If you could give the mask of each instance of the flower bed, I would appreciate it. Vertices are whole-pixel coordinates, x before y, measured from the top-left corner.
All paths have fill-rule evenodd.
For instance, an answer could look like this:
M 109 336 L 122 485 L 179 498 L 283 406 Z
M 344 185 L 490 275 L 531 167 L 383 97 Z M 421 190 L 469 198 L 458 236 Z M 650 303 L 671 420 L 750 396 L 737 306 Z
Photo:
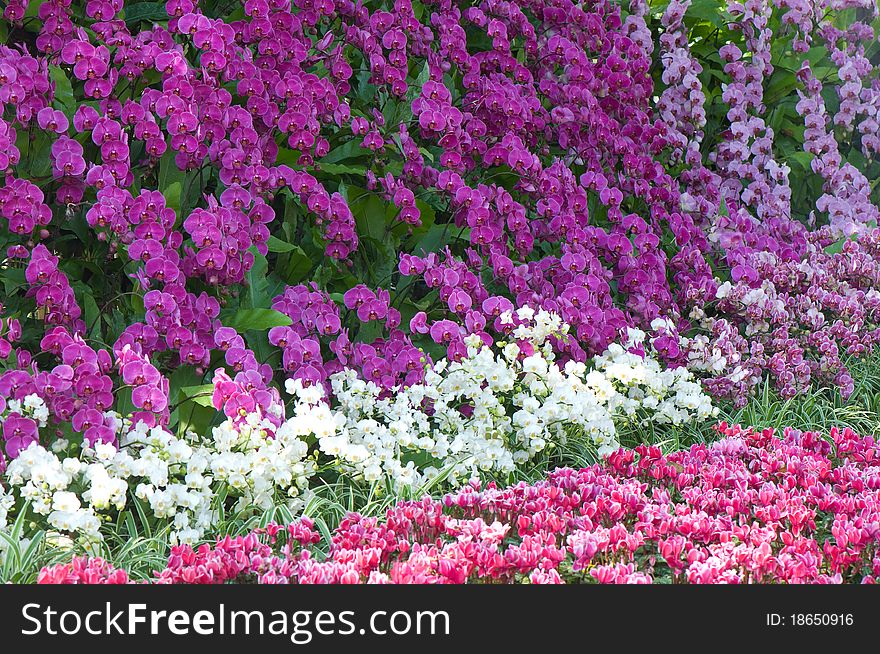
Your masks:
M 471 486 L 437 500 L 427 499 L 396 505 L 381 520 L 349 515 L 334 533 L 326 558 L 315 553 L 321 537 L 307 518 L 285 527 L 273 525 L 243 537 L 223 538 L 212 545 L 174 547 L 165 568 L 154 573 L 156 583 L 216 583 L 254 581 L 260 583 L 637 583 L 873 583 L 880 572 L 880 449 L 876 440 L 833 429 L 827 441 L 820 434 L 787 430 L 781 439 L 768 430 L 743 429 L 720 424 L 720 441 L 667 456 L 648 446 L 614 452 L 605 465 L 582 470 L 558 469 L 543 482 L 500 488 Z M 126 583 L 127 574 L 99 560 L 76 559 L 40 571 L 39 583 Z
M 851 360 L 872 355 L 880 335 L 880 67 L 876 0 L 697 0 L 587 0 L 294 0 L 201 1 L 13 0 L 4 4 L 0 32 L 0 562 L 0 575 L 45 549 L 95 554 L 156 535 L 152 556 L 278 514 L 287 523 L 316 502 L 323 488 L 385 501 L 494 481 L 503 487 L 564 464 L 611 460 L 601 479 L 619 479 L 619 443 L 700 441 L 705 424 L 756 401 L 762 383 L 788 401 L 828 386 L 844 401 L 855 391 Z M 623 556 L 589 567 L 605 577 L 811 580 L 871 578 L 817 542 L 811 550 L 792 525 L 792 544 L 807 572 L 729 564 L 731 540 L 707 544 L 686 567 Z M 570 525 L 546 535 L 486 536 L 489 561 L 571 550 L 556 565 L 523 571 L 499 562 L 498 578 L 587 574 Z M 419 574 L 451 544 L 424 543 L 403 564 L 354 570 L 362 578 Z M 776 561 L 779 543 L 736 527 L 738 543 Z M 300 576 L 300 552 L 274 552 L 280 577 Z M 631 532 L 672 552 L 692 534 L 644 534 Z M 765 480 L 793 493 L 800 471 L 785 463 L 785 478 Z M 88 563 L 82 574 L 123 578 L 100 564 Z M 255 557 L 267 554 L 263 533 L 248 540 Z M 454 575 L 494 576 L 465 566 Z M 309 558 L 319 579 L 330 568 Z M 816 539 L 834 526 L 816 525 Z
M 665 370 L 645 350 L 644 333 L 632 330 L 624 347 L 616 344 L 590 366 L 569 360 L 563 368 L 556 363 L 550 339 L 567 339 L 568 326 L 553 314 L 522 309 L 502 316 L 514 339 L 499 352 L 472 337 L 465 356 L 454 362 L 442 360 L 428 370 L 423 381 L 389 393 L 348 369 L 332 376 L 334 402 L 328 406 L 321 384 L 306 386 L 298 379 L 289 380 L 285 387 L 295 403 L 289 418 L 277 394 L 269 394 L 265 404 L 255 404 L 248 390 L 218 370 L 211 400 L 230 417 L 208 434 L 189 433 L 179 438 L 160 426 L 106 412 L 104 429 L 113 437 L 111 443 L 85 435 L 84 446 L 72 456 L 73 445 L 55 440 L 50 451 L 38 444 L 36 425 L 45 423 L 48 412 L 39 395 L 31 394 L 6 406 L 4 426 L 31 425 L 33 429 L 18 438 L 16 455 L 1 476 L 0 497 L 5 507 L 0 528 L 27 515 L 31 533 L 41 528 L 74 538 L 87 547 L 103 540 L 102 525 L 134 509 L 150 517 L 152 526 L 171 525 L 170 542 L 194 543 L 217 525 L 226 504 L 239 515 L 257 515 L 280 505 L 298 511 L 322 460 L 324 474 L 333 471 L 349 483 L 386 481 L 392 488 L 417 487 L 427 482 L 457 486 L 486 473 L 510 474 L 542 452 L 568 444 L 604 456 L 615 451 L 618 425 L 673 425 L 707 418 L 718 411 L 685 369 Z M 141 359 L 133 360 L 139 371 L 145 369 Z

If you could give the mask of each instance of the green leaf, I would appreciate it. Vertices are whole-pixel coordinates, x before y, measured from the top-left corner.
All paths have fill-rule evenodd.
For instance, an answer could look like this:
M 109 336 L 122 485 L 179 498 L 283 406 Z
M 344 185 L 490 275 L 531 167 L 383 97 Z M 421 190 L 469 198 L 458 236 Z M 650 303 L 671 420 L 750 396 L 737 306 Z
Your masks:
M 163 155 L 159 162 L 158 185 L 158 190 L 163 193 L 175 183 L 179 183 L 182 189 L 186 176 L 185 172 L 179 169 L 175 161 L 175 151 L 170 147 Z
M 205 384 L 203 385 L 189 386 L 180 388 L 179 393 L 179 399 L 180 403 L 191 402 L 204 407 L 212 407 L 213 403 L 212 396 L 214 387 L 213 384 Z
M 312 268 L 312 260 L 302 249 L 294 245 L 281 272 L 283 273 L 283 279 L 289 284 L 294 285 L 299 283 L 307 277 Z
M 124 17 L 126 24 L 130 26 L 141 21 L 150 22 L 154 22 L 167 21 L 169 17 L 166 10 L 164 2 L 142 2 L 127 6 L 124 10 Z
M 136 291 L 130 295 L 130 303 L 134 312 L 136 316 L 141 317 L 145 316 L 145 305 L 142 294 Z
M 235 314 L 224 321 L 225 326 L 234 328 L 239 332 L 243 332 L 249 330 L 264 330 L 279 326 L 286 326 L 292 324 L 292 320 L 286 315 L 274 309 L 270 309 L 254 308 L 255 309 L 239 309 Z
M 798 85 L 795 73 L 787 70 L 777 69 L 771 77 L 764 94 L 764 102 L 766 106 L 772 107 L 795 90 Z
M 415 82 L 415 87 L 420 90 L 430 79 L 430 70 L 428 62 L 426 61 L 420 73 Z
M 188 431 L 194 431 L 199 434 L 205 434 L 217 413 L 213 406 L 213 384 L 202 384 L 204 377 L 191 366 L 181 366 L 170 377 L 171 391 L 170 396 L 177 405 L 171 416 L 171 424 L 177 426 L 177 433 L 182 435 Z
M 356 158 L 367 154 L 367 150 L 361 147 L 361 141 L 353 139 L 339 146 L 328 153 L 328 154 L 316 163 L 323 168 L 327 164 L 337 163 L 343 161 Z
M 34 130 L 33 135 L 33 140 L 31 140 L 31 130 L 20 129 L 17 135 L 16 144 L 21 156 L 21 160 L 19 164 L 19 177 L 40 178 L 47 177 L 52 173 L 51 152 L 52 138 L 44 130 Z M 22 176 L 22 172 L 27 173 Z
M 362 188 L 348 187 L 348 199 L 349 207 L 355 217 L 358 234 L 364 236 L 369 236 L 380 241 L 384 240 L 387 212 L 387 205 L 375 194 Z
M 316 174 L 338 175 L 345 174 L 351 174 L 360 176 L 364 176 L 367 168 L 363 166 L 352 166 L 341 164 L 329 163 L 322 161 L 317 163 L 317 167 L 312 171 Z
M 254 256 L 254 263 L 247 275 L 248 289 L 246 297 L 247 302 L 247 306 L 254 308 L 260 308 L 268 305 L 268 283 L 266 278 L 268 269 L 268 263 L 266 257 L 256 251 L 253 246 L 250 250 Z
M 129 387 L 120 387 L 116 393 L 116 404 L 115 409 L 121 416 L 125 417 L 137 410 L 132 401 L 132 389 Z
M 446 224 L 434 224 L 427 231 L 413 246 L 411 251 L 415 254 L 421 256 L 434 252 L 440 252 L 450 241 L 456 235 L 456 228 L 451 228 Z
M 852 147 L 846 157 L 847 162 L 854 166 L 857 169 L 861 171 L 865 171 L 868 165 L 868 162 L 863 153 L 858 149 Z
M 380 240 L 367 235 L 362 240 L 363 250 L 362 269 L 359 269 L 359 274 L 370 286 L 387 286 L 395 269 L 396 255 L 397 249 L 393 239 L 387 238 Z
M 382 336 L 384 328 L 380 322 L 375 321 L 365 323 L 361 323 L 359 330 L 358 330 L 354 339 L 356 342 L 371 343 Z
M 406 223 L 401 223 L 395 226 L 391 231 L 396 237 L 401 239 L 406 238 L 408 243 L 415 242 L 429 231 L 436 221 L 436 213 L 433 207 L 418 198 L 416 204 L 420 214 L 421 225 L 417 226 L 412 226 Z
M 804 170 L 809 172 L 812 170 L 811 163 L 815 156 L 812 153 L 804 151 L 792 152 L 785 158 L 789 161 L 793 161 Z
M 403 105 L 404 110 L 408 110 L 412 102 L 420 93 L 426 82 L 430 81 L 430 70 L 429 65 L 426 61 L 415 80 L 410 82 L 407 94 L 407 102 Z
M 294 167 L 298 166 L 298 161 L 301 155 L 299 151 L 284 147 L 279 147 L 276 159 L 276 165 L 286 165 Z
M 11 296 L 19 288 L 23 287 L 26 283 L 24 268 L 6 268 L 0 272 L 0 278 L 3 282 L 5 293 Z
M 71 83 L 63 69 L 57 66 L 49 65 L 49 75 L 51 79 L 55 84 L 54 100 L 66 114 L 72 115 L 76 108 Z
M 298 249 L 297 246 L 282 240 L 274 236 L 270 236 L 267 241 L 267 247 L 269 252 L 282 253 Z
M 40 7 L 45 4 L 45 0 L 41 1 L 33 2 L 28 2 L 27 8 L 24 15 L 25 18 L 33 18 L 38 16 Z
M 170 385 L 170 392 L 169 397 L 175 401 L 180 401 L 184 399 L 180 392 L 183 387 L 187 387 L 200 385 L 203 381 L 203 376 L 199 374 L 193 366 L 187 365 L 181 365 L 171 374 L 169 379 Z
M 63 229 L 71 231 L 83 243 L 89 243 L 90 237 L 90 228 L 86 220 L 84 210 L 79 210 L 63 224 Z
M 175 181 L 167 187 L 162 189 L 162 193 L 165 199 L 167 207 L 172 208 L 177 216 L 181 216 L 181 201 L 182 185 L 180 181 Z
M 693 18 L 705 21 L 710 23 L 716 27 L 720 27 L 724 26 L 725 18 L 723 10 L 720 4 L 717 0 L 695 0 L 687 9 L 686 14 L 689 18 Z
M 89 336 L 98 340 L 102 339 L 101 323 L 100 318 L 100 310 L 94 298 L 90 292 L 84 292 L 82 295 L 82 304 L 84 312 L 84 318 L 87 328 L 91 330 Z
M 398 117 L 401 112 L 401 103 L 389 97 L 382 108 L 383 117 L 386 125 L 393 125 L 398 123 Z

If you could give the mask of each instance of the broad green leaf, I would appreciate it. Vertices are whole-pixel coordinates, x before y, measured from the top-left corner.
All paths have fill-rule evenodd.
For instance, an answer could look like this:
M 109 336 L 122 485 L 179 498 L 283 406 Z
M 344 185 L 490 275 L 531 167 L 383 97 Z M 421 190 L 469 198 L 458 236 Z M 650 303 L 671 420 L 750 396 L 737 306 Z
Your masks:
M 51 154 L 51 144 L 55 140 L 42 130 L 31 131 L 26 129 L 18 129 L 16 141 L 16 146 L 20 154 L 19 172 L 18 177 L 43 178 L 50 176 L 52 171 Z
M 369 236 L 378 240 L 384 240 L 387 212 L 387 205 L 375 194 L 362 188 L 348 187 L 348 199 L 349 207 L 355 217 L 358 233 L 363 236 Z
M 183 397 L 181 391 L 184 387 L 197 386 L 202 384 L 203 380 L 203 376 L 199 374 L 193 366 L 187 365 L 181 365 L 171 374 L 169 379 L 170 385 L 170 398 L 175 401 L 182 401 Z
M 26 281 L 24 268 L 7 268 L 0 271 L 0 278 L 2 280 L 6 294 L 11 296 L 15 291 L 25 285 Z
M 367 155 L 368 151 L 360 146 L 361 140 L 356 137 L 352 139 L 332 150 L 324 157 L 317 162 L 319 166 L 323 167 L 327 164 L 337 163 L 343 161 L 354 159 L 358 157 Z
M 252 308 L 264 308 L 268 306 L 269 302 L 267 289 L 268 283 L 266 278 L 268 269 L 268 263 L 265 256 L 256 251 L 253 247 L 250 250 L 254 256 L 254 263 L 247 275 L 248 288 L 246 297 L 247 305 Z
M 38 17 L 40 8 L 42 5 L 46 3 L 46 0 L 40 0 L 42 1 L 30 2 L 27 4 L 27 8 L 24 15 L 25 18 L 34 18 Z
M 63 69 L 57 66 L 49 65 L 49 74 L 51 79 L 55 84 L 54 100 L 66 114 L 72 115 L 76 108 L 71 83 Z
M 179 218 L 181 215 L 181 201 L 182 185 L 180 181 L 175 181 L 165 188 L 161 190 L 166 202 L 166 206 L 173 209 Z
M 270 236 L 267 241 L 267 247 L 269 252 L 282 253 L 291 251 L 298 248 L 297 247 L 274 236 Z
M 811 163 L 815 156 L 812 153 L 804 151 L 794 152 L 787 155 L 786 160 L 788 161 L 792 161 L 806 171 L 811 171 Z
M 212 396 L 214 387 L 213 384 L 206 384 L 202 385 L 190 386 L 180 388 L 179 393 L 179 400 L 181 405 L 187 402 L 191 402 L 204 407 L 212 407 L 213 403 Z
M 313 263 L 312 260 L 301 248 L 294 246 L 286 260 L 284 267 L 281 271 L 283 278 L 288 284 L 294 285 L 299 283 L 306 279 L 312 268 Z
M 100 310 L 91 292 L 84 292 L 82 295 L 82 306 L 84 314 L 83 318 L 86 324 L 86 328 L 90 330 L 89 336 L 96 339 L 101 340 L 102 336 L 100 314 Z
M 423 201 L 417 198 L 416 205 L 419 211 L 421 224 L 417 226 L 413 226 L 402 222 L 394 227 L 391 231 L 398 238 L 405 239 L 410 243 L 424 236 L 434 224 L 436 220 L 436 214 L 434 208 Z
M 158 190 L 164 194 L 165 190 L 170 188 L 175 183 L 179 183 L 182 188 L 186 178 L 185 172 L 179 169 L 175 161 L 175 151 L 169 147 L 163 155 L 159 162 L 158 185 Z
M 127 25 L 131 26 L 141 21 L 153 23 L 163 21 L 167 21 L 169 17 L 166 10 L 164 2 L 141 2 L 126 6 L 124 10 L 124 19 Z
M 286 165 L 294 167 L 298 166 L 298 162 L 301 155 L 301 152 L 285 147 L 279 147 L 275 163 L 278 165 Z
M 419 75 L 416 80 L 414 85 L 418 91 L 430 80 L 430 70 L 428 62 L 426 61 Z
M 137 291 L 130 295 L 130 303 L 134 311 L 136 316 L 141 317 L 145 316 L 145 306 L 143 296 Z
M 450 228 L 449 225 L 444 224 L 442 225 L 433 225 L 428 231 L 414 246 L 412 250 L 413 254 L 420 256 L 433 252 L 439 252 L 448 243 L 447 236 L 452 236 L 454 228 Z
M 233 315 L 223 321 L 224 326 L 235 328 L 236 331 L 243 332 L 249 330 L 266 330 L 278 326 L 286 326 L 292 324 L 292 320 L 286 315 L 274 309 L 256 308 L 251 309 L 240 309 Z
M 129 387 L 120 387 L 116 393 L 116 401 L 115 410 L 124 417 L 137 410 L 132 401 L 132 389 Z
M 695 0 L 688 8 L 686 12 L 687 17 L 709 22 L 715 27 L 723 27 L 725 23 L 725 13 L 717 0 Z
M 325 174 L 332 175 L 351 174 L 361 176 L 365 176 L 366 168 L 362 166 L 352 166 L 321 161 L 318 164 L 318 168 L 313 171 L 316 174 Z
M 769 82 L 766 87 L 764 95 L 764 103 L 771 108 L 796 89 L 798 84 L 795 74 L 787 70 L 777 69 L 771 77 Z

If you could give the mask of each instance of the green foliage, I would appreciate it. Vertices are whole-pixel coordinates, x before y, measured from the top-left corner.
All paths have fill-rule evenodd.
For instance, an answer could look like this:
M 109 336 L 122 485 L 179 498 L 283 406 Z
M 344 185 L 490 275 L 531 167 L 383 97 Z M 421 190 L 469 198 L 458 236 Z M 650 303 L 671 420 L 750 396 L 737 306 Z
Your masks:
M 156 23 L 168 20 L 168 16 L 164 2 L 140 2 L 133 3 L 125 7 L 123 16 L 126 23 L 130 28 L 142 21 L 149 23 Z
M 271 309 L 251 308 L 253 309 L 239 309 L 235 314 L 228 318 L 224 319 L 224 325 L 235 329 L 240 332 L 252 330 L 262 331 L 278 326 L 286 326 L 292 324 L 292 320 L 286 315 L 278 311 Z
M 772 32 L 771 57 L 772 73 L 764 82 L 765 120 L 774 133 L 773 157 L 791 168 L 792 214 L 806 221 L 816 206 L 816 200 L 822 193 L 822 180 L 811 168 L 812 154 L 803 151 L 804 123 L 796 108 L 802 86 L 795 76 L 805 59 L 809 62 L 813 73 L 826 87 L 825 100 L 828 112 L 835 113 L 839 101 L 832 85 L 839 83 L 837 75 L 838 67 L 831 59 L 825 45 L 816 45 L 803 54 L 794 51 L 795 30 L 783 23 L 784 11 L 774 11 L 767 26 Z M 700 78 L 706 98 L 706 135 L 702 149 L 704 156 L 713 150 L 729 126 L 727 103 L 722 102 L 723 87 L 731 81 L 724 71 L 724 63 L 719 54 L 719 47 L 731 42 L 746 50 L 742 32 L 735 28 L 736 20 L 726 10 L 727 4 L 718 0 L 693 0 L 687 10 L 683 23 L 690 29 L 690 53 L 704 68 Z M 880 174 L 880 161 L 865 162 L 858 133 L 846 138 L 841 130 L 837 139 L 843 160 L 863 171 L 868 179 L 877 179 Z M 830 19 L 835 27 L 844 30 L 854 22 L 866 18 L 852 9 L 824 16 L 823 20 Z M 653 34 L 662 34 L 660 18 L 668 4 L 666 0 L 650 1 L 651 13 L 646 19 Z M 880 50 L 880 43 L 875 41 L 864 54 L 875 62 Z M 653 71 L 656 87 L 662 90 L 662 66 L 655 64 Z M 874 185 L 872 195 L 872 202 L 880 202 L 880 185 Z M 872 25 L 876 31 L 880 24 L 878 18 Z

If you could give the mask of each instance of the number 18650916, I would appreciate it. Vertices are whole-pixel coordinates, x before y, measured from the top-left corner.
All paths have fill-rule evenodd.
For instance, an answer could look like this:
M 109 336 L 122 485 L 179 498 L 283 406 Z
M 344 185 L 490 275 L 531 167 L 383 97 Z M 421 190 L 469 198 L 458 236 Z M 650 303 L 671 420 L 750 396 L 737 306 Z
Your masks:
M 773 627 L 795 626 L 796 627 L 811 627 L 815 626 L 824 627 L 828 627 L 841 626 L 845 627 L 854 625 L 854 616 L 850 613 L 794 613 L 785 615 L 776 613 L 768 613 L 766 616 L 766 625 Z

